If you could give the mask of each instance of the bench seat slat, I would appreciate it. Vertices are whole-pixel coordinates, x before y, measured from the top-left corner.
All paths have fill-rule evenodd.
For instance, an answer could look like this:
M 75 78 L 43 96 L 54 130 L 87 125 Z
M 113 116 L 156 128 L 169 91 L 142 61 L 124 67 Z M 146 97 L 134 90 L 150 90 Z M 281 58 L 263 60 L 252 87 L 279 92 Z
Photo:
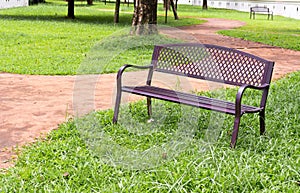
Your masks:
M 210 98 L 202 96 L 198 96 L 193 94 L 190 94 L 172 90 L 170 90 L 153 86 L 139 86 L 135 87 L 125 86 L 123 88 L 122 86 L 122 91 L 134 94 L 160 99 L 192 106 L 199 107 L 206 109 L 212 110 L 229 114 L 234 115 L 235 115 L 235 103 L 230 102 L 217 99 Z M 253 113 L 261 111 L 261 109 L 262 108 L 245 105 L 241 105 L 241 110 L 242 114 L 247 113 Z

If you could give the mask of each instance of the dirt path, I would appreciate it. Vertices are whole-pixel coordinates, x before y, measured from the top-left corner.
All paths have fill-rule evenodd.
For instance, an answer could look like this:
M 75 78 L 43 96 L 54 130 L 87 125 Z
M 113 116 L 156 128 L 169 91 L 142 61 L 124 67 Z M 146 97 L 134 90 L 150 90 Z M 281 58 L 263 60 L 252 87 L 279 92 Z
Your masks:
M 0 101 L 0 168 L 5 168 L 13 165 L 11 160 L 15 157 L 13 152 L 14 147 L 26 144 L 32 142 L 38 137 L 56 128 L 58 124 L 67 120 L 69 116 L 75 115 L 74 109 L 77 110 L 84 106 L 86 111 L 94 108 L 99 109 L 105 109 L 113 107 L 115 80 L 115 74 L 110 74 L 98 76 L 77 77 L 75 76 L 41 76 L 19 75 L 3 73 L 0 76 L 0 91 L 1 89 Z M 269 46 L 262 44 L 224 36 L 216 34 L 216 30 L 231 29 L 245 25 L 241 22 L 221 19 L 205 19 L 209 21 L 201 25 L 179 28 L 183 32 L 181 37 L 179 33 L 173 34 L 172 31 L 164 30 L 163 33 L 178 37 L 185 39 L 187 38 L 186 34 L 193 39 L 201 43 L 214 44 L 239 49 L 267 59 L 275 61 L 275 71 L 272 78 L 277 79 L 286 74 L 300 69 L 300 52 Z M 84 91 L 80 91 L 79 87 L 90 88 L 88 94 Z M 81 104 L 79 104 L 83 101 L 89 101 Z M 134 74 L 134 78 L 139 79 Z

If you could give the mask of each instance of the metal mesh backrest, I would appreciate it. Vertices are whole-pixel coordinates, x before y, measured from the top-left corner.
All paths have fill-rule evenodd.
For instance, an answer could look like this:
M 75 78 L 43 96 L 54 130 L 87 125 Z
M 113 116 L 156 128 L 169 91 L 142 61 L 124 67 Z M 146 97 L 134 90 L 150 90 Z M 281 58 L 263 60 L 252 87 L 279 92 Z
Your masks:
M 273 67 L 273 62 L 268 61 L 250 54 L 233 49 L 213 45 L 201 44 L 177 44 L 173 45 L 164 45 L 156 46 L 154 52 L 152 61 L 154 66 L 154 70 L 164 72 L 201 79 L 221 82 L 233 85 L 239 85 L 248 84 L 258 86 L 264 83 L 269 83 L 271 78 L 271 73 L 269 72 Z

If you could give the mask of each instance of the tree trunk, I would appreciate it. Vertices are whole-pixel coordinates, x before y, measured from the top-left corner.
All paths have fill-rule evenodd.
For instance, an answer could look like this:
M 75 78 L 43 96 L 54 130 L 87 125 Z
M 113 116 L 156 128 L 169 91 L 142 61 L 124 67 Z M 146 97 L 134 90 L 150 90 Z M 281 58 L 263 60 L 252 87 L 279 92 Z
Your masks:
M 203 2 L 202 9 L 207 10 L 208 8 L 207 4 L 207 0 L 203 0 Z
M 173 14 L 176 21 L 177 20 L 179 19 L 177 12 L 177 0 L 176 0 L 176 4 L 175 6 L 174 0 L 164 0 L 163 3 L 164 1 L 165 16 L 165 23 L 167 23 L 168 11 L 169 9 L 170 11 L 172 7 Z
M 74 19 L 75 18 L 74 11 L 74 0 L 68 0 L 68 13 L 67 17 L 70 18 Z
M 93 0 L 87 0 L 87 5 L 93 5 Z
M 157 0 L 136 0 L 135 2 L 134 9 L 134 13 L 132 21 L 132 29 L 131 34 L 142 35 L 157 33 Z
M 170 2 L 173 12 L 175 20 L 178 20 L 179 18 L 177 14 L 177 8 L 176 8 L 173 0 L 170 0 Z
M 170 0 L 163 0 L 163 5 L 165 10 L 166 9 L 170 10 Z
M 116 0 L 115 11 L 114 19 L 114 23 L 119 23 L 119 16 L 120 4 L 120 0 Z

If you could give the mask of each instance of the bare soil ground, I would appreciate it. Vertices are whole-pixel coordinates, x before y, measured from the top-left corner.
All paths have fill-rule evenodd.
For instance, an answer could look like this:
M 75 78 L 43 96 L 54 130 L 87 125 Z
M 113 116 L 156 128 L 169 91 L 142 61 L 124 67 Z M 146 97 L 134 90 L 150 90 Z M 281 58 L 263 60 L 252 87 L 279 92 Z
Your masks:
M 0 73 L 0 91 L 1 89 L 0 101 L 0 168 L 5 168 L 13 166 L 13 161 L 16 157 L 15 148 L 33 142 L 38 138 L 57 128 L 59 124 L 65 121 L 70 117 L 76 115 L 76 112 L 84 113 L 94 109 L 107 109 L 113 107 L 115 80 L 115 74 L 80 76 L 37 76 Z M 294 71 L 300 70 L 300 52 L 280 48 L 224 36 L 215 33 L 220 30 L 236 28 L 245 24 L 241 22 L 221 19 L 204 19 L 209 21 L 201 25 L 179 28 L 183 33 L 173 33 L 167 30 L 163 30 L 162 32 L 171 36 L 207 44 L 214 44 L 239 49 L 270 60 L 275 61 L 275 70 L 273 74 L 273 79 L 278 79 L 285 75 Z M 202 84 L 192 83 L 196 89 L 203 89 Z M 133 79 L 140 79 L 135 73 L 131 73 Z

